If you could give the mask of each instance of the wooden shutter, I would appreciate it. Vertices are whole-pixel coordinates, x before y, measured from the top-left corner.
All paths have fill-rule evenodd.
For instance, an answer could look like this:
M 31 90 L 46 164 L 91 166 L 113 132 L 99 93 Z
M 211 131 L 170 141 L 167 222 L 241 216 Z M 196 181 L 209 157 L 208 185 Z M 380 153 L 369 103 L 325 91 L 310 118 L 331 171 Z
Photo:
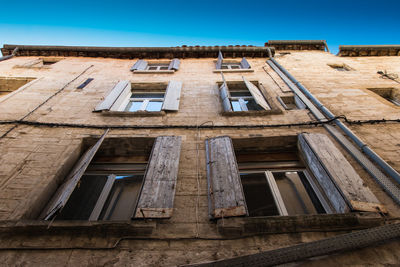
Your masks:
M 218 57 L 216 65 L 216 69 L 221 69 L 223 58 L 223 56 L 220 50 L 218 56 Z
M 232 108 L 229 97 L 230 97 L 229 90 L 227 85 L 225 80 L 219 89 L 220 95 L 222 101 L 223 107 L 225 112 L 231 112 L 233 111 Z
M 176 58 L 175 58 L 173 59 L 172 59 L 169 65 L 168 69 L 171 70 L 176 70 L 176 72 L 179 68 L 180 64 L 180 60 Z
M 96 106 L 95 111 L 110 110 L 116 110 L 117 106 L 119 106 L 127 94 L 131 92 L 131 85 L 130 81 L 119 81 L 114 87 L 104 100 Z
M 140 59 L 141 60 L 136 61 L 134 65 L 132 66 L 130 70 L 132 71 L 137 70 L 145 70 L 147 68 L 148 62 L 144 60 Z
M 56 193 L 47 207 L 42 217 L 45 220 L 51 219 L 53 216 L 55 214 L 63 208 L 77 185 L 91 161 L 101 145 L 105 137 L 109 131 L 109 129 L 107 129 L 97 142 L 89 149 L 88 149 L 75 165 L 74 167 L 65 180 L 65 181 L 58 189 Z
M 240 63 L 241 68 L 244 69 L 250 69 L 250 65 L 246 59 L 247 58 L 243 57 Z
M 176 81 L 170 81 L 166 90 L 166 93 L 164 98 L 164 102 L 161 110 L 178 111 L 179 107 L 181 90 L 182 86 L 182 82 Z
M 209 212 L 211 218 L 217 218 L 246 215 L 248 213 L 238 168 L 231 139 L 232 138 L 225 136 L 206 139 L 207 180 L 208 184 Z
M 175 136 L 164 136 L 156 138 L 149 161 L 146 172 L 139 200 L 134 216 L 136 218 L 168 218 L 172 216 L 178 169 L 180 155 L 181 137 Z
M 306 109 L 306 106 L 302 100 L 296 95 L 295 94 L 294 99 L 295 103 L 298 109 Z
M 271 110 L 271 108 L 267 102 L 259 89 L 254 84 L 249 81 L 243 76 L 242 77 L 244 82 L 246 86 L 255 100 L 257 104 L 261 106 L 263 109 L 267 110 Z
M 366 185 L 351 165 L 326 135 L 322 134 L 303 133 L 299 135 L 299 145 L 302 153 L 309 167 L 334 206 L 338 212 L 347 212 L 349 207 L 351 210 L 368 211 L 373 211 L 384 210 L 384 208 L 379 202 L 375 196 Z

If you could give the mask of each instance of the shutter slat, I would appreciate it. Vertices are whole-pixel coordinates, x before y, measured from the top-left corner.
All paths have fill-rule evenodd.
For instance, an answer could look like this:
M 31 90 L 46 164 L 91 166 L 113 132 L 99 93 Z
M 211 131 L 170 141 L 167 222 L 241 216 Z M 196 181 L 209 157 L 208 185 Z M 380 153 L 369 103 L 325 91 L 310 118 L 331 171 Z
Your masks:
M 240 63 L 241 68 L 244 69 L 249 69 L 251 68 L 249 63 L 248 62 L 245 57 L 243 57 Z
M 136 61 L 134 65 L 132 66 L 130 70 L 132 71 L 139 70 L 145 70 L 147 68 L 148 64 L 148 62 L 144 60 L 140 59 L 141 60 Z
M 164 101 L 162 108 L 162 110 L 177 111 L 179 110 L 180 96 L 181 94 L 182 82 L 176 81 L 170 81 L 166 90 Z
M 89 149 L 85 153 L 79 160 L 65 180 L 65 181 L 58 189 L 44 213 L 42 217 L 46 220 L 50 219 L 55 214 L 64 207 L 75 188 L 84 173 L 89 165 L 95 154 L 97 152 L 109 130 L 108 128 L 97 142 Z
M 176 184 L 180 153 L 181 141 L 181 137 L 175 136 L 164 136 L 156 138 L 147 168 L 142 189 L 134 216 L 136 218 L 168 218 L 172 216 Z
M 222 64 L 223 60 L 223 56 L 220 50 L 218 56 L 218 57 L 216 65 L 216 69 L 221 69 Z
M 228 137 L 224 136 L 208 139 L 206 141 L 207 169 L 208 192 L 209 202 L 209 210 L 211 218 L 217 218 L 247 215 L 247 208 L 239 173 L 231 139 Z
M 305 133 L 301 134 L 302 138 L 309 146 L 316 158 L 325 169 L 330 178 L 347 201 L 348 205 L 354 210 L 358 210 L 363 206 L 358 204 L 364 202 L 370 204 L 369 206 L 374 205 L 370 203 L 375 203 L 377 208 L 381 206 L 378 200 L 368 187 L 364 185 L 364 182 L 347 160 L 326 135 L 322 134 L 309 134 Z M 353 206 L 352 201 L 358 205 Z
M 242 77 L 244 82 L 246 86 L 255 100 L 257 104 L 261 106 L 263 109 L 267 110 L 271 110 L 271 108 L 267 102 L 259 89 L 254 84 L 249 81 L 243 76 Z
M 95 111 L 110 110 L 111 108 L 120 96 L 125 90 L 129 90 L 130 92 L 130 86 L 131 86 L 129 81 L 120 81 L 114 87 L 104 100 L 96 106 Z
M 221 86 L 219 91 L 223 106 L 225 112 L 231 112 L 233 111 L 232 108 L 229 97 L 229 90 L 227 85 L 225 81 Z
M 168 68 L 169 70 L 173 70 L 177 71 L 179 69 L 180 65 L 180 60 L 176 58 L 175 58 L 173 59 L 172 59 L 170 63 Z

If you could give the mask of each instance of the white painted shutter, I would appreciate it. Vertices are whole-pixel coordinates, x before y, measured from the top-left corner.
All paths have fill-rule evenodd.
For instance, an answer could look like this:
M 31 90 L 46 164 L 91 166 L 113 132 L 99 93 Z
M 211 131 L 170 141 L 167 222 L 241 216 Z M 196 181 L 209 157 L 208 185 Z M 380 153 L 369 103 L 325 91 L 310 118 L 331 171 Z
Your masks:
M 127 95 L 127 94 L 131 92 L 131 85 L 130 81 L 119 81 L 114 87 L 111 91 L 103 101 L 97 105 L 94 111 L 111 110 L 116 110 L 117 106 L 120 105 L 123 100 Z
M 231 138 L 226 136 L 206 139 L 207 180 L 208 184 L 209 212 L 211 218 L 219 218 L 245 215 L 248 213 L 243 190 Z
M 267 102 L 259 89 L 254 84 L 249 81 L 243 76 L 242 77 L 244 82 L 246 86 L 250 92 L 257 104 L 261 106 L 263 109 L 267 110 L 271 110 L 271 108 Z
M 300 150 L 308 166 L 338 212 L 346 212 L 349 210 L 369 211 L 373 210 L 378 211 L 377 208 L 384 209 L 375 196 L 366 185 L 351 165 L 347 160 L 326 135 L 322 134 L 303 133 L 299 135 L 299 144 Z
M 250 65 L 246 59 L 247 58 L 243 57 L 240 63 L 241 68 L 244 69 L 250 69 Z
M 164 102 L 161 110 L 178 111 L 179 109 L 180 97 L 182 85 L 182 82 L 178 81 L 170 81 L 166 90 L 166 93 L 164 98 Z
M 135 218 L 170 218 L 172 215 L 178 170 L 180 156 L 181 142 L 181 136 L 162 136 L 156 138 L 146 171 L 144 181 L 138 203 L 134 215 Z
M 230 112 L 234 111 L 232 109 L 231 103 L 229 98 L 230 96 L 228 87 L 225 81 L 224 81 L 220 88 L 219 87 L 219 91 L 223 106 L 225 112 Z
M 222 64 L 223 60 L 223 56 L 220 50 L 218 56 L 218 57 L 216 65 L 216 69 L 221 69 Z
M 145 70 L 147 68 L 148 62 L 144 60 L 140 59 L 139 60 L 135 62 L 135 63 L 131 68 L 130 70 L 132 71 L 137 70 Z
M 105 137 L 109 131 L 109 129 L 107 129 L 97 142 L 89 149 L 88 149 L 75 165 L 65 180 L 65 181 L 58 189 L 44 212 L 41 217 L 45 220 L 49 220 L 58 212 L 64 207 L 75 188 L 86 170 L 91 161 L 101 145 Z
M 180 60 L 176 58 L 172 59 L 169 65 L 168 70 L 175 70 L 177 71 L 179 69 L 180 65 Z

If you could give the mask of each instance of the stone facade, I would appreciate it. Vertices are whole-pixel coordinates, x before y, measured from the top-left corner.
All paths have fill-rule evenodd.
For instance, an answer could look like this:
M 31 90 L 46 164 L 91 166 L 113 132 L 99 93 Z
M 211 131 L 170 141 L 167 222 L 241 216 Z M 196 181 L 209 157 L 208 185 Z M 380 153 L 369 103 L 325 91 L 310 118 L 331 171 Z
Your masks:
M 294 124 L 316 122 L 309 109 L 285 110 L 276 97 L 293 96 L 286 84 L 266 63 L 266 52 L 256 57 L 246 56 L 253 72 L 224 72 L 226 81 L 240 81 L 242 76 L 262 84 L 272 103 L 280 110 L 273 114 L 234 116 L 224 115 L 217 84 L 223 81 L 220 73 L 214 72 L 216 57 L 182 58 L 179 70 L 173 73 L 131 73 L 130 68 L 137 59 L 65 56 L 52 65 L 40 67 L 22 67 L 28 62 L 39 58 L 34 56 L 19 56 L 0 62 L 0 78 L 8 79 L 12 77 L 28 79 L 26 84 L 10 94 L 0 97 L 0 163 L 0 253 L 1 265 L 8 266 L 172 266 L 207 262 L 257 253 L 323 239 L 360 229 L 398 222 L 400 211 L 398 205 L 334 138 L 330 138 L 382 204 L 386 207 L 389 213 L 357 212 L 325 216 L 316 214 L 311 221 L 308 216 L 293 216 L 286 221 L 278 217 L 264 218 L 267 230 L 243 230 L 241 218 L 225 218 L 215 221 L 209 219 L 208 208 L 205 139 L 219 136 L 229 136 L 233 138 L 277 137 L 294 136 L 303 132 L 328 134 L 321 124 L 298 126 Z M 80 156 L 84 138 L 100 136 L 108 126 L 111 130 L 107 137 L 155 137 L 165 135 L 182 136 L 182 142 L 173 213 L 170 219 L 135 220 L 130 222 L 93 222 L 59 221 L 47 222 L 36 219 Z M 309 90 L 336 116 L 343 115 L 350 121 L 385 120 L 398 120 L 400 108 L 368 89 L 375 88 L 392 88 L 400 91 L 400 85 L 396 80 L 384 79 L 376 72 L 400 73 L 400 57 L 393 56 L 367 57 L 339 57 L 323 51 L 319 45 L 318 51 L 276 50 L 275 59 Z M 167 83 L 171 80 L 181 81 L 183 85 L 181 93 L 179 111 L 153 116 L 107 114 L 92 112 L 97 104 L 102 101 L 117 82 L 126 79 L 133 83 Z M 316 266 L 359 265 L 396 265 L 400 263 L 400 244 L 399 239 L 358 250 L 305 260 L 294 264 Z M 347 124 L 353 131 L 396 170 L 400 172 L 400 157 L 399 148 L 400 128 L 398 122 Z M 339 71 L 327 65 L 346 64 L 351 70 Z M 85 88 L 76 88 L 88 78 L 95 78 Z M 116 126 L 132 126 L 124 129 Z

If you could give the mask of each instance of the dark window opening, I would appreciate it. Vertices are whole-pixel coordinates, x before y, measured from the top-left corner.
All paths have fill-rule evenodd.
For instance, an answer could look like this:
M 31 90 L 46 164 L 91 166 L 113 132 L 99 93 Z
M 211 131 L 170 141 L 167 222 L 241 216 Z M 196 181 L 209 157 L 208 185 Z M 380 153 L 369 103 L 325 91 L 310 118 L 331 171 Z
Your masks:
M 398 106 L 400 106 L 400 92 L 398 89 L 394 88 L 369 88 L 368 90 L 372 91 L 373 92 L 383 98 L 395 105 Z
M 154 140 L 153 138 L 131 138 L 125 139 L 113 138 L 105 139 L 73 191 L 62 210 L 56 215 L 55 220 L 87 220 L 94 221 L 98 220 L 115 221 L 119 221 L 130 220 L 134 213 L 140 194 L 145 172 Z M 84 146 L 90 146 L 92 141 L 88 141 Z
M 4 95 L 6 95 L 12 92 L 17 90 L 24 85 L 35 79 L 36 78 L 22 77 L 12 78 L 10 77 L 0 77 L 0 97 Z
M 309 172 L 298 154 L 295 138 L 290 137 L 284 138 L 264 138 L 232 139 L 238 166 L 249 216 L 274 216 L 278 215 L 285 216 L 326 213 L 326 210 L 330 210 L 330 202 L 313 175 Z

